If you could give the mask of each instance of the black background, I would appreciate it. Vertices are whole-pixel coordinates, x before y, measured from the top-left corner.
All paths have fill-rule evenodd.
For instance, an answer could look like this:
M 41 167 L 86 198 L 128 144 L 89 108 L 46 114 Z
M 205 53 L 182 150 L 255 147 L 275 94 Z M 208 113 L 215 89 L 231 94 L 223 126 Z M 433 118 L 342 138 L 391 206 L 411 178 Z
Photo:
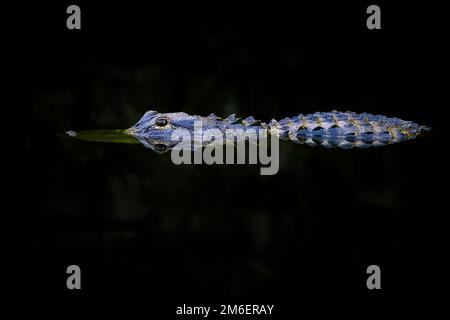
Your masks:
M 366 8 L 371 3 L 349 4 L 232 4 L 106 3 L 94 5 L 85 1 L 75 3 L 81 6 L 81 30 L 66 29 L 67 3 L 25 5 L 10 27 L 22 36 L 12 39 L 19 59 L 24 94 L 19 98 L 27 112 L 20 123 L 25 127 L 23 145 L 28 165 L 21 167 L 29 182 L 21 188 L 27 210 L 27 242 L 30 250 L 29 265 L 35 266 L 26 290 L 30 298 L 95 300 L 105 296 L 145 298 L 146 304 L 172 316 L 178 304 L 243 303 L 274 303 L 279 311 L 293 310 L 301 299 L 345 298 L 372 302 L 433 294 L 429 274 L 441 272 L 432 251 L 437 222 L 434 146 L 439 142 L 440 120 L 435 116 L 445 105 L 438 97 L 449 88 L 437 59 L 444 54 L 436 45 L 445 42 L 444 33 L 435 24 L 434 14 L 440 9 L 381 3 L 382 30 L 366 29 Z M 258 166 L 173 166 L 169 154 L 159 155 L 139 145 L 98 144 L 72 140 L 61 134 L 68 130 L 123 128 L 131 126 L 148 109 L 166 112 L 182 111 L 193 114 L 250 115 L 265 121 L 318 111 L 347 110 L 395 116 L 433 127 L 432 134 L 405 143 L 369 150 L 330 150 L 283 142 L 280 147 L 280 172 L 274 176 L 260 176 Z M 366 287 L 366 268 L 373 263 L 382 269 L 382 291 L 369 291 Z M 75 263 L 82 269 L 82 291 L 66 290 L 66 268 Z

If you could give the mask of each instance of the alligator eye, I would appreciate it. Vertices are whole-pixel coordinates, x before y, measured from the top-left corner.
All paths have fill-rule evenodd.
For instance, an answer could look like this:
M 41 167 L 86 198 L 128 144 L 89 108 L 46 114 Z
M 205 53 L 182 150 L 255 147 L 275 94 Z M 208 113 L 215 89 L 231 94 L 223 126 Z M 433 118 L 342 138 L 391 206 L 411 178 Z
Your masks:
M 165 118 L 158 118 L 155 123 L 157 126 L 162 127 L 166 126 L 168 123 L 167 119 Z
M 167 147 L 166 145 L 162 144 L 157 144 L 154 146 L 156 151 L 158 152 L 162 152 L 166 151 Z

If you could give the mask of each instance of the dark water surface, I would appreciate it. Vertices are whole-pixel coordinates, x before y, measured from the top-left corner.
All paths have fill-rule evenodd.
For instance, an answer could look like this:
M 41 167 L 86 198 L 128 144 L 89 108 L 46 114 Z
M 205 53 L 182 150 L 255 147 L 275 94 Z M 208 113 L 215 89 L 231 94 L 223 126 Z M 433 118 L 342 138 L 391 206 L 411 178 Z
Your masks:
M 82 29 L 76 32 L 65 29 L 65 4 L 48 7 L 40 31 L 32 31 L 33 56 L 28 57 L 24 81 L 29 115 L 24 121 L 29 133 L 24 148 L 34 162 L 24 170 L 30 178 L 27 188 L 29 243 L 33 259 L 40 262 L 35 295 L 53 296 L 76 294 L 65 289 L 67 265 L 78 264 L 82 271 L 82 296 L 95 297 L 107 294 L 147 296 L 155 303 L 230 302 L 282 303 L 287 300 L 308 296 L 399 297 L 427 285 L 424 267 L 431 260 L 428 240 L 435 220 L 433 158 L 434 135 L 390 146 L 365 150 L 337 150 L 282 142 L 280 146 L 280 170 L 276 176 L 261 176 L 256 165 L 173 165 L 169 154 L 158 155 L 138 144 L 93 143 L 75 140 L 63 134 L 68 130 L 128 128 L 148 110 L 226 116 L 232 113 L 245 117 L 251 115 L 264 121 L 318 111 L 347 110 L 394 116 L 432 126 L 436 103 L 423 89 L 430 69 L 419 62 L 430 38 L 419 31 L 409 34 L 404 26 L 406 19 L 400 8 L 385 6 L 382 30 L 370 31 L 365 26 L 365 5 L 288 8 L 257 7 L 251 8 L 168 6 L 95 6 L 82 2 Z M 382 269 L 382 293 L 366 290 L 366 268 L 373 263 Z

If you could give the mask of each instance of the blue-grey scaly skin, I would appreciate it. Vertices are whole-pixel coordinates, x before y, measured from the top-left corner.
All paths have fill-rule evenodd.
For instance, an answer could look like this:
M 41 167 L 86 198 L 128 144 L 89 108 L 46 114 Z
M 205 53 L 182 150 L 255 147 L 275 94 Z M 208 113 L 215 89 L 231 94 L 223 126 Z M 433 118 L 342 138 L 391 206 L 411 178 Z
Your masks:
M 147 147 L 160 152 L 169 150 L 179 143 L 171 140 L 172 133 L 178 129 L 184 129 L 194 134 L 194 121 L 201 121 L 201 130 L 212 129 L 218 129 L 225 137 L 226 129 L 240 129 L 245 132 L 251 129 L 257 132 L 262 129 L 266 129 L 269 134 L 275 134 L 284 140 L 291 140 L 296 143 L 307 144 L 312 146 L 319 145 L 326 147 L 336 147 L 346 149 L 355 148 L 366 148 L 372 146 L 381 146 L 413 139 L 423 132 L 430 129 L 413 122 L 384 116 L 365 113 L 357 114 L 349 111 L 345 112 L 332 111 L 328 112 L 320 112 L 304 115 L 300 114 L 296 116 L 278 121 L 272 119 L 268 124 L 250 117 L 244 119 L 238 118 L 233 114 L 224 119 L 212 114 L 206 117 L 191 115 L 182 112 L 170 113 L 159 113 L 155 111 L 149 111 L 133 126 L 125 131 L 138 139 Z

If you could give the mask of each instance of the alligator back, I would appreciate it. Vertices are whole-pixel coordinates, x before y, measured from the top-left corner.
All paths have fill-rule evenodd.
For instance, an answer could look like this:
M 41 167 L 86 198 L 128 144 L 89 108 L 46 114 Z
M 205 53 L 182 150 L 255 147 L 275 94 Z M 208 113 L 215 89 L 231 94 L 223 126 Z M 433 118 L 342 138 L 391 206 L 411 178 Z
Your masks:
M 362 148 L 373 146 L 380 146 L 412 139 L 419 135 L 423 131 L 428 131 L 429 128 L 419 125 L 411 121 L 407 121 L 396 118 L 391 118 L 384 116 L 365 113 L 358 114 L 349 111 L 345 112 L 331 111 L 333 112 L 317 112 L 312 114 L 300 115 L 278 121 L 272 120 L 268 125 L 269 130 L 275 134 L 276 130 L 282 139 L 288 139 L 301 144 L 305 143 L 309 145 L 321 145 L 327 147 L 337 147 L 346 149 L 355 147 Z

